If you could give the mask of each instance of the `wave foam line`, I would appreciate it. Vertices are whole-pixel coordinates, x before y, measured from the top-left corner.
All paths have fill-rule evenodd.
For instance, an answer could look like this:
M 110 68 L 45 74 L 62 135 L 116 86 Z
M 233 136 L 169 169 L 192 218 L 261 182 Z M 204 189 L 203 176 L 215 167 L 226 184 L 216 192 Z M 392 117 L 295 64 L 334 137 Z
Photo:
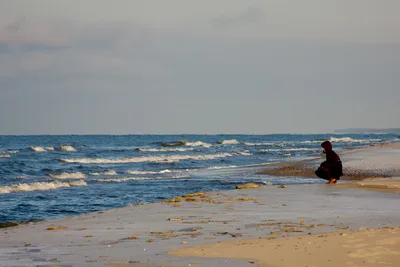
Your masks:
M 106 175 L 117 175 L 117 172 L 113 170 L 105 170 L 100 172 L 88 173 L 93 176 Z
M 346 137 L 340 138 L 331 137 L 329 140 L 329 141 L 334 142 L 351 143 L 362 143 L 379 142 L 383 140 L 381 139 L 364 139 L 366 140 L 360 139 L 354 139 L 350 137 Z
M 228 168 L 236 168 L 239 166 L 233 165 L 227 165 L 223 166 L 216 166 L 206 168 L 209 170 L 227 169 Z
M 216 142 L 219 144 L 229 145 L 234 144 L 239 144 L 239 142 L 235 139 L 230 139 L 232 140 L 226 140 Z
M 58 179 L 82 179 L 86 178 L 86 175 L 80 172 L 66 173 L 65 171 L 64 173 L 58 174 L 49 174 L 50 177 Z
M 212 147 L 212 145 L 211 144 L 200 141 L 195 141 L 197 142 L 186 142 L 185 145 L 187 146 L 191 146 L 195 147 L 199 146 L 206 147 Z
M 155 171 L 144 171 L 132 170 L 128 170 L 127 173 L 130 174 L 138 175 L 155 174 L 161 174 L 175 172 L 181 172 L 179 171 L 173 171 L 166 169 L 167 170 Z
M 45 147 L 35 146 L 31 146 L 29 147 L 28 148 L 28 149 L 36 152 L 43 152 L 50 151 L 54 151 L 54 148 L 52 147 Z
M 263 149 L 258 152 L 273 152 L 290 151 L 317 151 L 321 149 L 315 148 L 285 148 L 281 149 Z
M 253 155 L 249 152 L 251 151 L 233 151 L 232 153 L 236 155 L 249 156 Z
M 58 188 L 67 187 L 87 186 L 86 182 L 82 180 L 78 181 L 68 182 L 57 182 L 59 181 L 51 182 L 39 182 L 31 183 L 17 184 L 9 186 L 1 186 L 0 189 L 0 194 L 5 194 L 15 192 L 24 192 L 37 191 L 54 190 Z
M 123 182 L 135 180 L 148 180 L 151 178 L 141 177 L 124 177 L 120 178 L 111 178 L 97 179 L 94 181 L 103 183 L 112 182 Z
M 273 146 L 277 144 L 269 142 L 261 143 L 256 143 L 246 142 L 241 143 L 246 146 Z
M 72 152 L 76 152 L 78 150 L 72 146 L 68 145 L 61 145 L 58 149 L 62 151 Z
M 138 148 L 135 150 L 142 152 L 179 152 L 190 151 L 195 150 L 192 148 Z
M 210 160 L 219 158 L 223 158 L 233 156 L 232 154 L 226 153 L 219 153 L 221 154 L 198 155 L 184 155 L 162 156 L 142 157 L 124 158 L 116 159 L 112 159 L 98 158 L 100 159 L 92 158 L 85 158 L 63 159 L 58 159 L 62 162 L 69 163 L 96 164 L 107 164 L 130 163 L 154 162 L 178 162 L 184 160 Z

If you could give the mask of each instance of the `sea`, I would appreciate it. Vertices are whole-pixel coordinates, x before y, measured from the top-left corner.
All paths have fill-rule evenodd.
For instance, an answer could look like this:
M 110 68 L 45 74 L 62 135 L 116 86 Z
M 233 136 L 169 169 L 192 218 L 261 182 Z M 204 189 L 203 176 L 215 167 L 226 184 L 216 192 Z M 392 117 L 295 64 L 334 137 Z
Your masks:
M 27 222 L 52 219 L 137 204 L 143 202 L 156 202 L 192 192 L 225 190 L 234 189 L 236 185 L 250 182 L 269 186 L 299 184 L 315 184 L 325 182 L 315 177 L 278 177 L 256 174 L 268 164 L 320 157 L 324 159 L 320 145 L 323 140 L 331 140 L 335 151 L 340 152 L 347 148 L 368 146 L 385 142 L 399 141 L 397 134 L 324 134 L 314 135 L 272 134 L 270 135 L 45 135 L 23 136 L 0 136 L 0 222 Z

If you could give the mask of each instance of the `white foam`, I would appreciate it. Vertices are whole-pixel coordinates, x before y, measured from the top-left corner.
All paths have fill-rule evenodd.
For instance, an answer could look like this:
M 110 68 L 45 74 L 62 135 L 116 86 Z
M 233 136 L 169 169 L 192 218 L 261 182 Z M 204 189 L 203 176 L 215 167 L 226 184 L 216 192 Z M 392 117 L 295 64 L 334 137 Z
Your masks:
M 233 154 L 245 156 L 249 156 L 253 155 L 249 152 L 251 151 L 236 151 L 232 152 Z
M 94 176 L 105 175 L 117 175 L 117 172 L 113 170 L 105 170 L 101 172 L 89 173 L 89 174 Z
M 208 169 L 212 170 L 217 169 L 222 169 L 233 168 L 237 168 L 238 166 L 233 165 L 229 165 L 227 166 L 215 166 L 207 168 Z
M 167 169 L 166 170 L 156 171 L 142 171 L 132 170 L 128 170 L 127 173 L 137 175 L 155 174 L 157 174 L 171 173 L 172 171 Z M 173 172 L 177 172 L 179 171 L 175 171 Z
M 281 149 L 263 149 L 258 151 L 261 152 L 273 152 L 290 151 L 316 151 L 320 149 L 316 148 L 283 148 Z
M 246 146 L 274 146 L 275 144 L 270 142 L 256 143 L 246 142 L 241 143 Z
M 1 186 L 0 189 L 0 194 L 5 194 L 15 192 L 24 192 L 35 191 L 54 190 L 58 188 L 66 187 L 83 186 L 87 186 L 86 182 L 82 180 L 78 180 L 80 181 L 66 182 L 60 182 L 56 181 L 52 182 L 41 182 L 29 183 L 17 184 L 9 186 Z
M 60 159 L 61 162 L 72 163 L 98 164 L 107 164 L 130 163 L 153 162 L 178 162 L 182 160 L 210 160 L 219 158 L 223 158 L 233 156 L 232 154 L 226 153 L 218 153 L 220 154 L 196 155 L 182 155 L 160 156 L 143 157 L 121 158 L 117 159 L 97 158 L 82 158 L 64 159 Z
M 198 141 L 194 142 L 186 142 L 185 146 L 186 145 L 187 146 L 191 146 L 195 147 L 199 146 L 206 147 L 212 147 L 212 145 L 207 143 L 205 143 L 201 141 Z
M 55 149 L 52 147 L 44 147 L 36 146 L 32 146 L 27 149 L 37 152 L 41 152 L 52 151 Z
M 50 177 L 60 179 L 82 179 L 86 178 L 86 175 L 80 172 L 66 173 L 65 171 L 64 173 L 58 174 L 49 174 Z
M 179 152 L 190 151 L 195 150 L 192 148 L 139 148 L 138 150 L 142 152 Z
M 12 155 L 4 154 L 0 154 L 0 158 L 10 158 L 11 156 Z
M 381 139 L 364 139 L 366 140 L 360 139 L 354 139 L 350 137 L 345 137 L 339 138 L 331 137 L 329 140 L 329 141 L 334 142 L 351 143 L 365 143 L 376 142 L 380 142 L 383 140 Z
M 151 178 L 141 177 L 122 177 L 120 178 L 111 178 L 97 179 L 94 181 L 99 182 L 104 182 L 102 183 L 111 182 L 122 182 L 136 180 L 148 180 Z
M 66 145 L 61 145 L 58 149 L 62 151 L 72 152 L 76 152 L 77 151 L 76 148 L 72 147 L 74 146 Z
M 7 153 L 14 154 L 18 153 L 20 151 L 18 150 L 8 150 Z
M 227 145 L 234 144 L 239 144 L 239 143 L 236 139 L 232 139 L 230 140 L 224 140 L 217 143 Z
M 317 143 L 321 143 L 324 141 L 319 140 L 316 140 L 312 141 L 303 141 L 298 143 L 307 144 Z

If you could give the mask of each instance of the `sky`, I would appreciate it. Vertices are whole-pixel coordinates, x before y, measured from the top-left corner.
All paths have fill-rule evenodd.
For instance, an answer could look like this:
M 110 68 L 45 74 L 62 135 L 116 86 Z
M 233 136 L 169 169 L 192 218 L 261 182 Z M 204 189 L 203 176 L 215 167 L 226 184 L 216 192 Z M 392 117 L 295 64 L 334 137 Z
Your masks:
M 344 128 L 382 128 L 399 127 L 400 99 L 400 0 L 291 0 L 205 0 L 199 1 L 177 0 L 114 0 L 68 0 L 0 0 L 0 134 L 166 134 L 185 133 L 228 134 L 233 133 L 256 134 L 283 133 L 325 133 Z

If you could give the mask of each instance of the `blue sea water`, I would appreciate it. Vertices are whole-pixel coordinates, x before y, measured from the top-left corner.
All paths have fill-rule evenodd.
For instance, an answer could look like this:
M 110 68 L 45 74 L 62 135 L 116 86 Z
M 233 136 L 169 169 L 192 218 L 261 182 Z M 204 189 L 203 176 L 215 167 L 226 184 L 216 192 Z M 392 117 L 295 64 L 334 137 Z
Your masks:
M 24 221 L 48 219 L 125 206 L 132 203 L 158 201 L 175 196 L 198 191 L 233 189 L 237 184 L 249 182 L 274 184 L 295 184 L 322 183 L 318 178 L 276 177 L 256 174 L 262 164 L 294 160 L 321 155 L 320 143 L 324 140 L 332 140 L 335 150 L 339 152 L 346 147 L 367 146 L 377 143 L 396 140 L 397 136 L 392 134 L 312 135 L 282 135 L 124 135 L 0 136 L 0 222 L 13 221 Z

